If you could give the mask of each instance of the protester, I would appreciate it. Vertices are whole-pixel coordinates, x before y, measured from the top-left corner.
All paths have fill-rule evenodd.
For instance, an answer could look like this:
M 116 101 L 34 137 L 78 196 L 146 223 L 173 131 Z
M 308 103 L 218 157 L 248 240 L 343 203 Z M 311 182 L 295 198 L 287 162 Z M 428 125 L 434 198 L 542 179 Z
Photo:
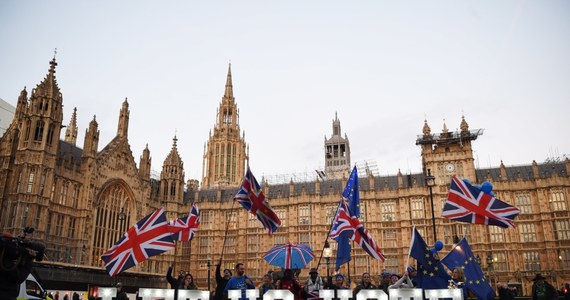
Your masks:
M 190 273 L 187 273 L 184 277 L 184 278 L 180 286 L 179 285 L 179 289 L 193 290 L 197 290 L 198 289 L 194 282 L 193 277 Z
M 19 285 L 26 280 L 26 279 L 31 272 L 33 266 L 32 262 L 38 253 L 35 250 L 19 247 L 16 239 L 14 239 L 10 233 L 5 232 L 0 234 L 0 251 L 2 254 L 0 257 L 0 299 L 5 300 L 11 300 L 17 298 L 19 290 Z
M 391 280 L 392 284 L 388 286 L 388 290 L 392 289 L 401 288 L 414 288 L 413 284 L 410 279 L 407 270 L 403 275 L 401 278 L 398 274 L 392 274 L 391 276 Z M 466 298 L 465 298 L 463 299 L 468 299 Z
M 566 300 L 570 300 L 570 285 L 569 283 L 565 283 L 563 289 L 563 299 Z
M 367 289 L 374 289 L 378 288 L 376 286 L 372 284 L 371 280 L 371 276 L 369 273 L 365 272 L 364 274 L 363 272 L 361 279 L 361 283 L 357 285 L 355 289 L 353 291 L 353 298 L 354 300 L 357 299 L 357 294 L 358 294 L 360 290 Z
M 183 283 L 185 274 L 184 270 L 180 270 L 177 278 L 176 279 L 172 277 L 173 264 L 171 264 L 168 269 L 166 274 L 166 278 L 170 285 L 170 289 L 174 289 L 174 299 L 177 299 L 178 295 L 178 290 Z
M 391 281 L 391 275 L 390 273 L 383 270 L 383 272 L 381 274 L 381 282 L 379 286 L 378 285 L 378 289 L 382 289 L 387 295 L 388 293 L 388 287 L 392 284 Z
M 123 289 L 123 286 L 121 282 L 118 282 L 116 285 L 117 292 L 116 293 L 116 300 L 129 300 L 129 299 L 126 293 Z M 64 295 L 67 296 L 67 295 L 68 294 Z
M 299 300 L 303 298 L 302 296 L 302 292 L 303 290 L 297 279 L 295 277 L 294 271 L 291 269 L 286 269 L 284 272 L 283 277 L 280 281 L 278 287 L 278 289 L 285 289 L 291 291 L 292 294 L 293 292 L 294 298 L 295 300 Z
M 417 271 L 414 267 L 410 266 L 408 266 L 407 269 L 408 275 L 414 287 L 419 288 L 420 288 L 417 276 Z
M 235 268 L 236 274 L 232 277 L 230 279 L 227 283 L 224 289 L 224 298 L 227 299 L 228 297 L 227 292 L 230 290 L 242 290 L 242 295 L 241 300 L 246 300 L 246 294 L 245 289 L 254 289 L 255 287 L 253 282 L 245 273 L 245 267 L 243 263 L 237 263 Z
M 319 290 L 323 289 L 324 288 L 322 279 L 321 278 L 318 273 L 318 270 L 315 268 L 311 268 L 309 272 L 310 276 L 305 283 L 304 287 L 303 287 L 305 294 L 305 298 L 309 299 L 310 298 L 318 298 L 319 296 Z
M 500 300 L 514 300 L 515 295 L 514 291 L 510 288 L 507 286 L 509 285 L 499 282 L 497 284 L 498 295 Z
M 216 267 L 215 273 L 216 277 L 216 287 L 215 291 L 214 300 L 223 300 L 225 287 L 228 282 L 232 276 L 232 272 L 228 269 L 224 269 L 223 273 L 223 277 L 220 271 L 221 269 L 221 258 Z
M 453 288 L 457 288 L 462 289 L 463 293 L 463 298 L 467 300 L 468 294 L 468 289 L 464 283 L 465 283 L 465 278 L 464 271 L 461 267 L 457 267 L 452 270 L 452 277 L 450 281 L 450 287 Z
M 532 294 L 532 300 L 551 300 L 558 299 L 558 294 L 556 290 L 552 285 L 545 281 L 547 279 L 540 274 L 536 274 L 535 278 L 533 279 Z
M 259 287 L 259 295 L 260 299 L 263 299 L 263 295 L 269 290 L 275 289 L 275 287 L 273 283 L 273 278 L 271 273 L 266 273 L 263 278 L 263 282 Z

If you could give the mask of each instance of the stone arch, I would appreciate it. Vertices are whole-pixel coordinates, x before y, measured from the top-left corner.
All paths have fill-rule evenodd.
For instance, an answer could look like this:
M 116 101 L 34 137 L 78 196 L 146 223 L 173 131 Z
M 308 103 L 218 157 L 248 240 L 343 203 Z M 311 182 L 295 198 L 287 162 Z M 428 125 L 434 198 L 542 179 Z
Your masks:
M 136 210 L 134 193 L 128 184 L 123 179 L 111 179 L 103 185 L 95 200 L 96 205 L 94 209 L 94 226 L 93 251 L 91 256 L 93 265 L 103 266 L 104 262 L 101 259 L 101 255 L 119 240 L 127 230 L 131 226 L 136 222 Z

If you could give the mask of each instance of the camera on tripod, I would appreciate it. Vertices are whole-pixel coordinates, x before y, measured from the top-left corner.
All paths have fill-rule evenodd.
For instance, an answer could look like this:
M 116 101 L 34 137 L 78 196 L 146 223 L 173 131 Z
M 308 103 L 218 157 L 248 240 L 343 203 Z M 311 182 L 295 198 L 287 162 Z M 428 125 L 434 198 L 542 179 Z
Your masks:
M 23 256 L 25 255 L 30 256 L 30 252 L 27 250 L 31 250 L 35 251 L 34 259 L 37 261 L 42 261 L 44 257 L 45 251 L 45 245 L 42 243 L 33 241 L 26 239 L 26 234 L 32 234 L 36 230 L 32 227 L 25 227 L 23 231 L 25 233 L 19 237 L 2 237 L 2 239 L 6 239 L 10 240 L 15 243 L 18 251 L 18 256 Z

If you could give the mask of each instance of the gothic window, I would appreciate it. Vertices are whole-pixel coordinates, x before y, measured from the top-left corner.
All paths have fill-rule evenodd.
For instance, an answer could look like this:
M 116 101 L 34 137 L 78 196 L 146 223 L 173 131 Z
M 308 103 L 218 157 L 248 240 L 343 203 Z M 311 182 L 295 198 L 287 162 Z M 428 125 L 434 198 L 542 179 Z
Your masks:
M 29 205 L 30 204 L 26 203 L 23 208 L 22 217 L 21 227 L 24 228 L 27 226 L 27 221 L 29 209 Z
M 559 252 L 559 258 L 561 265 L 562 269 L 566 269 L 570 268 L 570 249 L 560 249 Z
M 524 271 L 540 271 L 540 265 L 541 265 L 539 253 L 535 251 L 526 251 L 522 253 L 523 257 Z
M 310 206 L 300 206 L 299 209 L 299 225 L 311 225 L 311 215 Z
M 214 167 L 215 167 L 214 178 L 218 178 L 219 174 L 220 162 L 220 156 L 219 158 L 220 153 L 219 151 L 220 149 L 219 144 L 216 144 L 215 147 Z
M 360 203 L 360 215 L 359 219 L 361 222 L 365 222 L 367 221 L 366 212 L 366 203 L 362 201 Z
M 425 217 L 425 213 L 424 200 L 425 199 L 422 198 L 418 199 L 411 199 L 410 204 L 410 218 L 413 220 L 420 219 L 424 219 Z
M 249 213 L 248 214 L 248 223 L 247 221 L 248 227 L 252 228 L 257 227 L 257 223 L 258 221 L 256 215 Z
M 507 253 L 502 251 L 498 252 L 493 252 L 493 269 L 496 271 L 507 271 L 508 269 L 508 265 L 507 267 L 508 262 L 507 257 Z M 495 227 L 499 228 L 500 227 L 495 226 L 491 226 L 491 227 Z M 501 228 L 503 231 L 504 229 Z
M 235 253 L 236 247 L 236 239 L 235 235 L 233 236 L 228 236 L 226 239 L 226 243 L 225 245 L 227 254 L 228 253 Z
M 299 243 L 306 244 L 311 244 L 311 232 L 299 232 Z
M 226 161 L 226 170 L 225 172 L 226 176 L 229 176 L 230 174 L 231 167 L 232 163 L 231 164 L 232 155 L 231 151 L 232 147 L 231 146 L 233 145 L 229 145 L 227 146 Z M 229 179 L 229 177 L 227 178 Z
M 560 189 L 552 189 L 550 193 L 550 197 L 549 202 L 551 211 L 563 211 L 567 210 L 568 207 L 566 198 L 564 192 Z
M 214 221 L 214 212 L 210 210 L 211 211 L 205 211 L 201 210 L 200 213 L 200 227 L 204 229 L 212 229 L 212 225 Z
M 176 195 L 176 183 L 174 182 L 172 182 L 170 188 L 170 195 L 172 196 Z
M 274 235 L 274 244 L 276 245 L 285 244 L 286 242 L 286 236 L 281 234 L 278 234 Z
M 58 237 L 62 237 L 63 235 L 63 230 L 64 216 L 60 214 L 56 214 L 56 226 L 55 235 Z
M 386 259 L 384 263 L 384 268 L 385 268 L 387 272 L 391 273 L 398 274 L 402 271 L 399 265 L 398 257 L 396 256 L 386 256 Z
M 26 146 L 27 142 L 29 139 L 31 125 L 31 121 L 29 120 L 26 121 L 26 126 L 24 136 L 24 141 Z
M 68 228 L 68 234 L 67 236 L 72 239 L 76 238 L 75 237 L 75 236 L 76 218 L 71 217 L 70 220 Z
M 287 223 L 286 224 L 287 217 L 286 210 L 284 209 L 275 209 L 275 212 L 279 218 L 281 222 L 281 226 L 284 227 L 285 227 Z
M 231 182 L 234 182 L 236 179 L 236 173 L 237 157 L 236 159 L 237 153 L 237 146 L 234 144 L 232 147 L 232 160 L 231 164 L 232 168 L 231 175 Z
M 515 194 L 515 205 L 521 212 L 521 214 L 531 214 L 532 212 L 531 198 L 529 193 L 527 192 L 522 192 L 524 193 L 519 193 Z
M 555 239 L 558 240 L 570 240 L 570 220 L 566 219 L 558 219 L 554 221 L 554 231 Z
M 47 144 L 50 145 L 52 145 L 53 138 L 54 132 L 54 124 L 50 124 L 48 128 L 47 140 Z
M 44 173 L 43 171 L 40 181 L 39 194 L 42 195 L 43 195 L 45 187 L 46 175 L 45 171 Z
M 237 212 L 227 212 L 227 216 L 228 226 L 229 229 L 235 229 L 237 228 L 236 213 Z
M 518 228 L 521 243 L 522 242 L 536 242 L 536 234 L 535 225 L 533 224 L 523 223 L 525 224 L 520 224 L 517 226 Z
M 35 170 L 33 169 L 31 169 L 28 178 L 27 191 L 25 192 L 30 193 L 32 193 L 33 185 L 34 184 Z
M 387 221 L 389 222 L 396 221 L 395 214 L 395 203 L 393 202 L 388 202 L 386 203 L 382 203 L 381 205 L 381 209 L 382 221 Z
M 18 176 L 18 180 L 16 186 L 16 192 L 20 192 L 20 189 L 23 177 L 23 172 L 20 171 Z
M 108 186 L 101 194 L 98 203 L 100 203 L 97 209 L 95 217 L 94 242 L 91 257 L 93 258 L 92 265 L 98 265 L 102 264 L 100 258 L 103 252 L 113 245 L 127 230 L 128 227 L 133 224 L 130 211 L 129 203 L 135 203 L 134 199 L 132 199 L 128 190 L 121 183 L 116 183 Z
M 210 237 L 200 237 L 199 240 L 199 253 L 202 254 L 209 254 L 211 250 L 212 245 L 212 241 Z
M 326 217 L 325 224 L 332 224 L 333 219 L 335 216 L 335 215 L 338 205 L 329 205 L 325 207 L 326 211 Z
M 488 226 L 489 230 L 490 237 L 490 241 L 493 243 L 501 243 L 505 242 L 504 229 L 500 227 L 496 226 Z
M 249 253 L 254 253 L 259 251 L 259 247 L 260 235 L 256 235 L 249 235 L 247 238 L 247 248 Z
M 35 141 L 42 141 L 43 137 L 43 132 L 45 123 L 41 120 L 37 120 L 39 121 L 36 121 L 36 125 L 35 129 L 34 138 Z
M 40 224 L 41 218 L 42 220 L 41 215 L 41 209 L 42 207 L 38 205 L 35 206 L 36 211 L 35 218 L 34 224 Z

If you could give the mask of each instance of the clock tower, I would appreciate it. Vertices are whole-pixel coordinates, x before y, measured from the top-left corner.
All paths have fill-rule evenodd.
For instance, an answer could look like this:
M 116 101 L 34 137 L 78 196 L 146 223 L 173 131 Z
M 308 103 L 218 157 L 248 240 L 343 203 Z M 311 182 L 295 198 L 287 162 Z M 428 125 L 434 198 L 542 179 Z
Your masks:
M 424 174 L 429 169 L 436 180 L 436 185 L 444 185 L 449 184 L 451 176 L 456 175 L 460 177 L 475 180 L 475 168 L 471 142 L 475 140 L 483 133 L 483 129 L 469 130 L 469 126 L 463 115 L 460 127 L 460 131 L 450 132 L 444 122 L 442 133 L 436 134 L 432 134 L 431 129 L 426 120 L 424 121 L 423 134 L 418 136 L 416 141 L 416 145 L 420 145 L 422 150 L 421 154 Z

